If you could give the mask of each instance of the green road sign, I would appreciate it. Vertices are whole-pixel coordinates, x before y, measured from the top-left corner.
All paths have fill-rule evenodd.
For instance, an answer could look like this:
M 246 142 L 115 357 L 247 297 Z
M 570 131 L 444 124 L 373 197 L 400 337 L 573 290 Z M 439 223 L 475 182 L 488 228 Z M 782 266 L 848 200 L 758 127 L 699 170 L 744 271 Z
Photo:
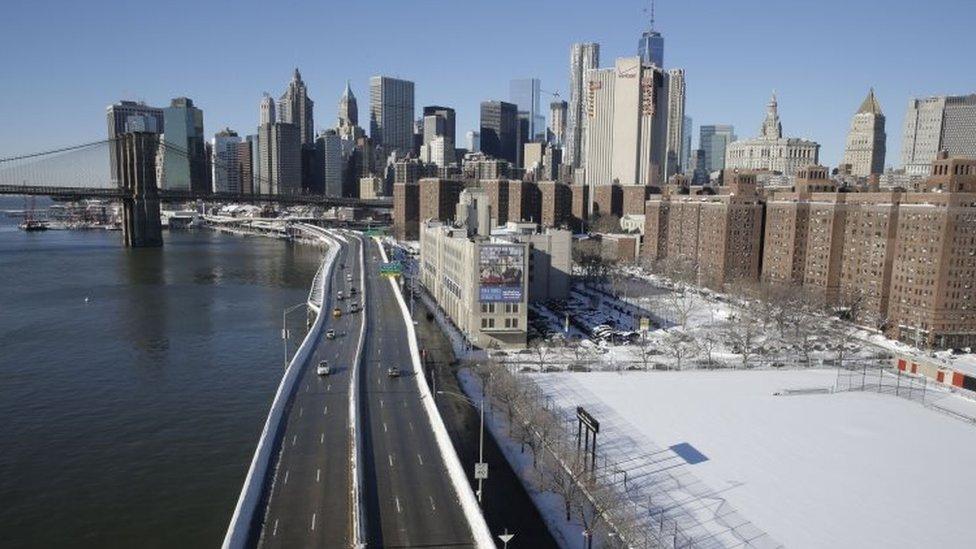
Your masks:
M 402 264 L 398 261 L 394 261 L 385 263 L 380 266 L 380 274 L 386 276 L 398 276 L 402 275 L 403 269 Z

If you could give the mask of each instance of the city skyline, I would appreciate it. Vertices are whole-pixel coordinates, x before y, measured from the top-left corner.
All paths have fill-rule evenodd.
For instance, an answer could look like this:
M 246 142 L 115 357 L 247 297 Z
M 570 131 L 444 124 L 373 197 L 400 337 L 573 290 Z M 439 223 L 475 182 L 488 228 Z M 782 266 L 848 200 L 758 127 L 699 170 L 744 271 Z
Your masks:
M 316 38 L 288 40 L 289 45 L 263 49 L 240 39 L 240 54 L 216 66 L 199 53 L 225 31 L 246 30 L 259 24 L 258 12 L 245 5 L 231 21 L 221 21 L 218 7 L 194 8 L 199 17 L 182 25 L 204 33 L 200 43 L 157 50 L 151 44 L 127 43 L 126 50 L 112 53 L 107 43 L 96 41 L 66 48 L 55 39 L 42 44 L 23 30 L 41 15 L 31 6 L 12 9 L 2 26 L 4 63 L 16 77 L 3 93 L 2 113 L 12 131 L 0 134 L 0 151 L 15 154 L 99 138 L 103 108 L 122 99 L 145 100 L 149 105 L 164 106 L 174 97 L 187 96 L 204 112 L 207 138 L 226 126 L 244 135 L 253 132 L 262 91 L 278 96 L 295 66 L 302 68 L 310 98 L 324 106 L 315 121 L 315 133 L 334 126 L 334 106 L 349 79 L 358 98 L 367 97 L 369 76 L 383 74 L 416 82 L 416 105 L 441 104 L 457 109 L 459 134 L 478 128 L 480 101 L 507 97 L 509 80 L 527 75 L 541 79 L 543 88 L 568 98 L 568 56 L 572 42 L 593 41 L 601 44 L 601 66 L 611 66 L 616 58 L 634 55 L 640 34 L 646 29 L 645 1 L 628 1 L 596 13 L 553 9 L 554 1 L 521 8 L 552 18 L 555 28 L 574 30 L 552 34 L 527 57 L 521 47 L 493 46 L 492 56 L 478 55 L 479 70 L 469 71 L 471 52 L 446 51 L 436 64 L 424 62 L 431 47 L 464 38 L 488 22 L 469 21 L 463 29 L 452 26 L 435 36 L 415 36 L 410 22 L 423 19 L 439 25 L 455 21 L 459 14 L 438 9 L 438 1 L 423 10 L 392 5 L 358 7 L 349 14 L 368 21 L 378 10 L 403 24 L 371 38 L 373 47 L 352 49 L 347 57 L 322 60 L 322 45 L 365 39 L 343 28 L 327 8 L 309 7 L 301 25 L 317 28 Z M 909 98 L 972 93 L 976 82 L 964 72 L 939 70 L 963 61 L 966 48 L 954 46 L 964 34 L 963 16 L 942 21 L 940 11 L 972 12 L 973 6 L 956 0 L 944 0 L 922 13 L 900 13 L 915 3 L 886 1 L 885 19 L 879 21 L 870 1 L 860 6 L 843 5 L 848 18 L 835 18 L 832 1 L 806 16 L 805 25 L 793 26 L 791 8 L 764 5 L 754 0 L 730 6 L 710 1 L 711 18 L 701 19 L 696 9 L 672 2 L 658 2 L 655 27 L 667 42 L 667 66 L 687 70 L 688 96 L 686 111 L 699 124 L 733 124 L 741 137 L 756 134 L 756 119 L 772 88 L 778 92 L 783 119 L 796 135 L 822 143 L 822 162 L 834 167 L 841 161 L 849 120 L 871 86 L 888 114 L 887 150 L 900 151 L 901 130 Z M 66 5 L 50 24 L 67 26 L 82 20 L 90 31 L 124 16 L 110 4 L 82 9 Z M 794 62 L 795 47 L 769 48 L 768 33 L 748 32 L 773 25 L 788 28 L 798 44 L 808 37 L 820 48 L 801 65 Z M 894 29 L 909 18 L 916 33 L 939 37 L 931 42 L 904 41 L 892 33 L 854 32 L 868 23 Z M 846 37 L 843 44 L 821 40 L 823 25 Z M 36 101 L 56 105 L 39 113 L 22 107 Z M 889 154 L 887 166 L 901 166 L 900 154 Z M 396 43 L 398 56 L 380 56 Z M 274 29 L 277 15 L 261 14 L 273 18 L 263 28 Z M 905 78 L 904 66 L 912 66 L 913 80 Z M 852 60 L 851 51 L 870 60 Z M 126 71 L 117 71 L 118 63 L 127 63 Z M 77 66 L 87 66 L 87 74 L 79 74 Z M 176 15 L 160 12 L 163 21 Z M 63 93 L 69 79 L 71 95 Z

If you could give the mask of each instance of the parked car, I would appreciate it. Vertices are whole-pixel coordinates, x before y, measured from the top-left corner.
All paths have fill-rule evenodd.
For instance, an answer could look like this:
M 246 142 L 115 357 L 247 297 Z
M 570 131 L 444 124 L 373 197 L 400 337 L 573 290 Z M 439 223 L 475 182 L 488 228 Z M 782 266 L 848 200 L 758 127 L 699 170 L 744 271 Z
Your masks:
M 317 375 L 322 376 L 331 375 L 331 368 L 326 360 L 321 360 L 318 364 L 316 369 Z
M 325 334 L 327 339 L 335 339 L 335 330 L 333 329 L 328 329 Z

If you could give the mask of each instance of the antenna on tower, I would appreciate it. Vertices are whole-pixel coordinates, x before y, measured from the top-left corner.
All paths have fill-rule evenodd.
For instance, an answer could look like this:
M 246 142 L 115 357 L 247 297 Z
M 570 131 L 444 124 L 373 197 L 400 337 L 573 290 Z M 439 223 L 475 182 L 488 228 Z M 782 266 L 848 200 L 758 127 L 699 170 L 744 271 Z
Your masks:
M 655 2 L 654 0 L 650 0 L 650 30 L 654 31 L 655 15 Z

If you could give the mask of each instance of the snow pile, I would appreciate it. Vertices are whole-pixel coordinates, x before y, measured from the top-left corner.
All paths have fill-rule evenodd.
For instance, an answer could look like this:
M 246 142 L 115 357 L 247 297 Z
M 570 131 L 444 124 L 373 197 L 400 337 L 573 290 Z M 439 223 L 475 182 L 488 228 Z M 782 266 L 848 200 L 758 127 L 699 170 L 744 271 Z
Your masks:
M 676 521 L 698 545 L 724 547 L 784 544 L 791 547 L 969 547 L 969 503 L 976 488 L 976 473 L 970 465 L 976 460 L 976 428 L 909 401 L 868 392 L 804 394 L 806 389 L 832 387 L 836 374 L 830 370 L 783 371 L 644 372 L 534 375 L 530 377 L 560 406 L 582 405 L 601 422 L 599 453 L 627 471 L 628 481 L 645 491 L 651 510 Z M 797 396 L 776 396 L 799 388 Z

